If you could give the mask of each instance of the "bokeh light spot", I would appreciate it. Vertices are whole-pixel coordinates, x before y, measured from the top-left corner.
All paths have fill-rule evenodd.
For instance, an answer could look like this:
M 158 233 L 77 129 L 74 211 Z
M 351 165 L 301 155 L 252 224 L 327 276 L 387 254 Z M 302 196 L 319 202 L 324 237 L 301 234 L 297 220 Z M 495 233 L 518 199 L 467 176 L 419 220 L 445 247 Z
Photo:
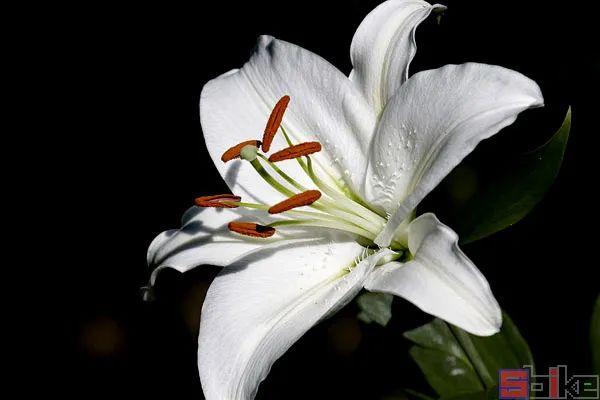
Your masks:
M 362 334 L 357 319 L 352 317 L 343 317 L 333 320 L 328 330 L 328 334 L 329 342 L 336 351 L 342 355 L 349 355 L 357 349 L 362 339 Z
M 114 356 L 122 350 L 124 346 L 125 339 L 123 330 L 116 320 L 105 316 L 101 316 L 83 325 L 81 330 L 80 341 L 83 349 L 89 356 L 93 358 Z
M 467 166 L 459 166 L 448 176 L 447 185 L 447 189 L 451 197 L 456 203 L 460 204 L 465 202 L 473 196 L 477 190 L 478 184 L 477 174 L 473 169 Z

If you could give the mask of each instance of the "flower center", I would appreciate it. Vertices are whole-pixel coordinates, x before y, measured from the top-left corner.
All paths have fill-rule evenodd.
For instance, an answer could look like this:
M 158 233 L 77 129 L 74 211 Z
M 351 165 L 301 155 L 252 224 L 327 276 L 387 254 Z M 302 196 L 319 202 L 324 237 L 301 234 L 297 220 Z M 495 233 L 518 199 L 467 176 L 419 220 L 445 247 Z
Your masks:
M 278 217 L 275 221 L 263 226 L 252 222 L 233 222 L 228 225 L 231 231 L 242 235 L 260 238 L 266 238 L 275 234 L 276 230 L 300 226 L 326 228 L 344 231 L 358 236 L 359 243 L 368 248 L 376 248 L 374 241 L 387 222 L 387 218 L 368 206 L 349 190 L 328 174 L 318 175 L 315 171 L 311 155 L 322 150 L 321 144 L 317 142 L 308 142 L 293 144 L 287 132 L 281 124 L 285 110 L 290 100 L 289 96 L 284 96 L 275 106 L 268 120 L 262 140 L 250 140 L 237 144 L 226 151 L 221 158 L 224 163 L 237 158 L 247 161 L 265 182 L 285 197 L 283 201 L 273 205 L 243 202 L 241 198 L 232 194 L 200 197 L 196 199 L 196 205 L 202 207 L 242 207 L 263 210 L 270 215 Z M 316 188 L 306 188 L 279 168 L 276 163 L 294 159 Z M 265 153 L 269 151 L 275 135 L 280 129 L 289 146 L 268 156 L 259 151 L 260 146 Z M 389 247 L 395 250 L 405 250 L 408 244 L 401 236 L 397 236 L 392 241 Z M 311 211 L 297 209 L 301 207 L 311 208 Z

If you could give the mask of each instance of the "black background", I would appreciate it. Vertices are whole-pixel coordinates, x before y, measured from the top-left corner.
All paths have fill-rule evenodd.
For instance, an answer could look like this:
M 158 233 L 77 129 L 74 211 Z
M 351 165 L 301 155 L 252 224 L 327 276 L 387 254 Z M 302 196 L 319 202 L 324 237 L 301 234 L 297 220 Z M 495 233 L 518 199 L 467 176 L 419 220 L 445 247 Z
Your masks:
M 52 321 L 45 328 L 59 335 L 48 345 L 53 351 L 46 372 L 58 372 L 52 383 L 68 398 L 203 398 L 195 363 L 197 327 L 203 295 L 217 268 L 203 267 L 183 275 L 168 271 L 161 275 L 154 303 L 142 303 L 139 287 L 145 284 L 150 272 L 145 264 L 145 249 L 156 234 L 179 225 L 179 217 L 197 195 L 226 191 L 204 148 L 198 114 L 199 95 L 204 82 L 246 61 L 259 34 L 270 34 L 317 52 L 346 73 L 350 72 L 349 45 L 360 20 L 379 2 L 363 0 L 332 2 L 306 0 L 301 2 L 196 2 L 193 6 L 171 4 L 102 4 L 56 8 L 38 38 L 40 45 L 33 71 L 51 86 L 29 94 L 56 130 L 39 143 L 53 145 L 48 178 L 43 174 L 38 190 L 52 194 L 50 224 L 57 228 L 48 239 L 54 246 L 45 263 L 57 279 L 51 282 Z M 524 152 L 543 142 L 559 127 L 568 104 L 573 105 L 573 128 L 561 174 L 545 199 L 524 220 L 508 230 L 463 248 L 488 278 L 501 305 L 510 313 L 530 344 L 540 369 L 557 364 L 568 364 L 573 372 L 591 373 L 588 339 L 589 319 L 598 288 L 596 189 L 598 183 L 595 152 L 598 74 L 600 67 L 594 13 L 583 2 L 553 3 L 538 1 L 445 1 L 449 9 L 438 26 L 433 17 L 417 30 L 418 52 L 410 70 L 415 71 L 469 61 L 487 62 L 518 70 L 538 82 L 545 96 L 546 108 L 525 112 L 514 125 L 480 146 L 468 161 L 474 165 L 490 161 L 492 155 Z M 430 320 L 403 299 L 394 301 L 394 317 L 387 329 L 355 322 L 353 304 L 306 334 L 274 367 L 259 391 L 258 399 L 380 399 L 401 387 L 424 388 L 423 380 L 407 354 L 408 346 L 400 333 Z M 443 201 L 445 183 L 425 202 L 433 207 Z

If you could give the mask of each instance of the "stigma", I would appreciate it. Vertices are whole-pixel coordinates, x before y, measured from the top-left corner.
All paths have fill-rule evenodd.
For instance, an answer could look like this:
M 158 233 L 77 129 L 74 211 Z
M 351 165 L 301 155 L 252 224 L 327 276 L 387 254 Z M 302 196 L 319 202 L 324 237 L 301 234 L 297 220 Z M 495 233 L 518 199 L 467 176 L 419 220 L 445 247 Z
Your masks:
M 258 147 L 262 145 L 260 140 L 247 140 L 236 145 L 230 148 L 224 152 L 221 158 L 222 162 L 227 162 L 240 157 L 242 149 L 246 146 L 250 145 Z

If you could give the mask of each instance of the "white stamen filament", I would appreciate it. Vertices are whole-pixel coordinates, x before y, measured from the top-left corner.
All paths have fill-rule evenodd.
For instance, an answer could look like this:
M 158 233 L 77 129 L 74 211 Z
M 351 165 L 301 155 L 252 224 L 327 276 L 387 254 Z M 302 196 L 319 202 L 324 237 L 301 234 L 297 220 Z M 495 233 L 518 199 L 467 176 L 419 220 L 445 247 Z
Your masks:
M 276 221 L 268 225 L 272 227 L 298 225 L 337 229 L 359 235 L 372 242 L 383 228 L 386 221 L 382 217 L 360 204 L 350 199 L 336 189 L 324 183 L 314 172 L 311 159 L 307 156 L 306 163 L 298 157 L 297 159 L 303 169 L 315 184 L 327 197 L 322 196 L 319 200 L 308 206 L 321 212 L 314 212 L 290 210 L 277 214 L 286 217 L 294 217 L 294 219 Z M 300 192 L 309 190 L 296 181 L 271 162 L 254 146 L 248 145 L 241 150 L 241 158 L 249 162 L 264 181 L 280 193 L 288 198 L 298 194 L 270 174 L 262 165 L 261 160 L 267 165 L 288 184 Z M 242 202 L 231 202 L 240 207 L 264 210 L 269 210 L 270 205 Z M 393 240 L 392 245 L 396 248 L 404 247 L 401 243 Z M 289 139 L 286 134 L 286 140 L 290 143 Z
M 312 167 L 312 162 L 310 157 L 306 157 L 307 161 L 308 174 L 319 189 L 329 196 L 338 201 L 350 211 L 376 224 L 380 224 L 382 227 L 386 222 L 386 220 L 377 214 L 360 204 L 355 202 L 326 184 L 316 176 Z
M 349 211 L 357 213 L 361 218 L 366 219 L 375 224 L 385 225 L 386 221 L 385 219 L 362 204 L 354 201 L 353 199 L 349 199 L 339 186 L 341 193 L 336 190 L 317 177 L 312 166 L 312 161 L 310 157 L 306 155 L 306 164 L 301 157 L 296 158 L 296 159 L 300 166 L 320 190 L 329 196 L 340 202 L 347 207 L 349 207 Z M 283 125 L 280 128 L 288 145 L 292 147 L 293 143 Z M 329 179 L 335 180 L 331 175 Z M 334 207 L 338 205 L 333 203 Z
M 312 205 L 312 207 L 326 213 L 334 214 L 342 219 L 342 221 L 348 220 L 359 226 L 368 225 L 370 230 L 377 231 L 382 229 L 385 221 L 383 222 L 373 222 L 363 217 L 345 211 L 337 204 L 322 197 L 319 201 Z M 309 190 L 298 183 L 278 168 L 275 164 L 270 162 L 265 156 L 259 153 L 258 156 L 262 158 L 263 160 L 289 183 L 301 191 Z M 314 172 L 311 173 L 314 177 Z
M 336 221 L 320 220 L 316 219 L 312 220 L 289 220 L 277 221 L 267 225 L 268 226 L 273 227 L 291 225 L 296 225 L 318 227 L 331 228 L 353 233 L 366 238 L 372 241 L 375 239 L 376 235 L 373 233 L 354 225 Z

